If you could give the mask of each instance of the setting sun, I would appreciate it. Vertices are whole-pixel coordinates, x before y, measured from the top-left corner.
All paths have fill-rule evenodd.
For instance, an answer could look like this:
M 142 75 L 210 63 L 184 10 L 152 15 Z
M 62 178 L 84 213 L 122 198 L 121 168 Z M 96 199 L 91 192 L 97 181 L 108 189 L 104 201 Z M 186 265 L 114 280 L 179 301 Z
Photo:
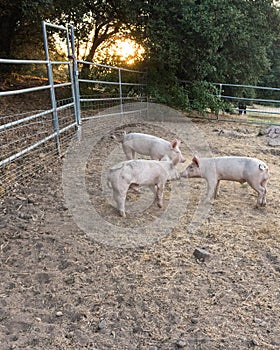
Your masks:
M 142 46 L 136 43 L 136 42 L 129 39 L 123 40 L 119 39 L 114 42 L 114 43 L 110 48 L 111 54 L 117 56 L 122 61 L 124 61 L 129 65 L 133 64 L 137 59 L 141 59 L 141 57 L 144 53 L 144 50 Z

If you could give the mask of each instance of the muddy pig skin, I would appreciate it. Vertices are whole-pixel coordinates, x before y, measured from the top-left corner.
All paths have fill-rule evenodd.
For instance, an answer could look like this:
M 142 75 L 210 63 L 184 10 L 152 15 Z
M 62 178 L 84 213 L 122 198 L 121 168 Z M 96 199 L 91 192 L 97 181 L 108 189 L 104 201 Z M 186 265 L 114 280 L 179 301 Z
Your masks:
M 179 162 L 184 162 L 185 158 L 183 157 L 179 148 L 181 141 L 176 139 L 170 142 L 158 137 L 151 135 L 140 133 L 130 133 L 124 135 L 122 144 L 123 150 L 128 160 L 135 159 L 135 153 L 148 156 L 155 160 L 161 160 L 164 156 L 168 156 L 172 161 L 179 156 Z
M 222 157 L 204 158 L 194 157 L 191 164 L 187 166 L 185 170 L 180 175 L 181 177 L 194 178 L 202 178 L 206 179 L 208 187 L 206 201 L 210 201 L 211 199 L 216 198 L 218 194 L 219 184 L 220 180 L 236 181 L 242 183 L 247 182 L 258 194 L 257 203 L 257 207 L 266 205 L 266 187 L 269 176 L 268 173 L 268 166 L 262 161 L 256 158 L 244 157 Z
M 179 174 L 176 169 L 176 166 L 179 160 L 179 156 L 174 160 L 164 160 L 160 161 L 154 160 L 146 160 L 142 159 L 136 160 L 130 160 L 119 163 L 110 169 L 108 173 L 108 186 L 113 189 L 113 197 L 117 205 L 120 215 L 124 217 L 126 216 L 125 209 L 125 203 L 127 192 L 130 186 L 131 185 L 142 186 L 140 185 L 151 186 L 154 191 L 155 189 L 156 200 L 159 207 L 162 207 L 163 203 L 163 193 L 165 186 L 167 180 L 179 179 Z

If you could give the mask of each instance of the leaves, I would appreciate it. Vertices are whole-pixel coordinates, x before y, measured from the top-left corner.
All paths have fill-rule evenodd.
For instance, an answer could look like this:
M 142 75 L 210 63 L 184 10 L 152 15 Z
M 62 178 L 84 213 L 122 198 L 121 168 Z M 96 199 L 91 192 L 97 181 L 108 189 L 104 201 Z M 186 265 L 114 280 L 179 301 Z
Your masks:
M 27 55 L 35 52 L 29 49 L 32 44 L 35 49 L 42 38 L 40 27 L 42 19 L 64 25 L 73 24 L 75 28 L 76 45 L 79 57 L 89 61 L 93 60 L 98 49 L 115 37 L 126 37 L 136 40 L 146 49 L 144 64 L 148 68 L 151 84 L 158 90 L 160 84 L 165 84 L 164 90 L 172 91 L 171 85 L 177 86 L 180 80 L 251 84 L 257 84 L 264 75 L 270 74 L 269 81 L 278 81 L 274 74 L 278 77 L 279 56 L 273 48 L 279 40 L 280 30 L 280 22 L 279 11 L 272 0 L 128 0 L 39 0 L 35 1 L 19 0 L 12 2 L 2 0 L 0 4 L 0 37 L 1 57 L 7 57 L 23 55 L 24 47 L 28 47 Z

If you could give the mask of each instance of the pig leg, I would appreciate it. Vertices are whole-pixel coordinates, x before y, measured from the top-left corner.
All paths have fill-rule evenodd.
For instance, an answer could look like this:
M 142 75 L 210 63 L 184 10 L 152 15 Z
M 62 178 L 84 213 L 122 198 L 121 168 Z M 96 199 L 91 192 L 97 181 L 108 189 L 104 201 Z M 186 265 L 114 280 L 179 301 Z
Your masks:
M 260 182 L 262 183 L 250 181 L 247 181 L 250 186 L 258 193 L 257 204 L 257 208 L 261 206 L 265 206 L 266 204 L 266 188 L 267 180 L 265 179 Z
M 260 185 L 258 190 L 256 191 L 258 192 L 257 207 L 264 206 L 266 205 L 266 188 Z
M 206 197 L 205 202 L 211 202 L 211 200 L 215 198 L 215 196 L 218 186 L 219 182 L 216 178 L 215 176 L 214 176 L 210 178 L 206 178 L 207 182 L 207 193 Z
M 122 147 L 128 161 L 129 160 L 135 159 L 135 151 L 127 145 L 123 144 L 122 143 Z
M 156 185 L 150 185 L 148 186 L 154 195 L 154 202 L 157 202 L 158 201 L 157 196 L 158 190 L 158 186 Z
M 139 185 L 135 183 L 132 183 L 129 188 L 129 190 L 133 190 L 132 191 L 139 194 L 140 193 L 141 193 L 139 189 Z
M 116 189 L 114 189 L 113 193 L 113 197 L 117 205 L 117 209 L 118 209 L 120 214 L 122 217 L 126 217 L 125 211 L 125 207 L 126 193 L 128 191 L 120 191 Z
M 157 188 L 156 193 L 156 199 L 158 207 L 162 208 L 163 204 L 163 197 L 164 185 L 166 184 L 162 183 L 158 183 L 156 187 Z
M 266 187 L 268 180 L 269 179 L 264 179 L 261 184 L 264 189 L 264 194 L 261 201 L 262 206 L 266 206 L 266 191 L 267 193 Z
M 261 184 L 262 191 L 262 195 L 260 199 L 258 198 L 260 202 L 261 207 L 262 206 L 266 206 L 266 194 L 267 190 L 266 189 L 266 185 L 268 180 L 263 180 Z M 259 196 L 260 198 L 260 195 Z
M 218 180 L 215 188 L 214 196 L 215 200 L 219 195 L 220 180 Z

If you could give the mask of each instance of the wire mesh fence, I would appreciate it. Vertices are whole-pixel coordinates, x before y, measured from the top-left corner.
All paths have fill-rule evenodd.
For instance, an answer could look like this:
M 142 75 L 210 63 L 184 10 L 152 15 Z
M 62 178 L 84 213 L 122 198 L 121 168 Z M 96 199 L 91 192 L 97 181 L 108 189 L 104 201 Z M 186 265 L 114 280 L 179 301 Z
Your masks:
M 125 105 L 133 103 L 147 101 L 146 93 L 145 89 L 146 85 L 146 76 L 145 72 L 109 66 L 101 64 L 86 62 L 82 61 L 78 61 L 79 65 L 86 67 L 87 76 L 85 80 L 83 77 L 79 78 L 80 114 L 82 120 L 94 118 L 101 112 L 108 108 L 119 106 L 119 110 L 115 113 L 125 113 Z M 83 76 L 83 69 L 80 74 Z
M 80 61 L 75 59 L 74 31 L 72 26 L 70 31 L 64 27 L 43 23 L 43 28 L 46 56 L 46 60 L 16 60 L 0 59 L 0 65 L 31 65 L 35 67 L 41 67 L 35 70 L 40 72 L 40 77 L 28 77 L 16 79 L 9 85 L 2 84 L 0 91 L 0 197 L 21 183 L 28 183 L 33 176 L 49 169 L 54 156 L 63 154 L 71 140 L 84 121 L 94 118 L 105 118 L 114 114 L 140 113 L 147 112 L 146 72 L 139 71 L 90 62 Z M 226 119 L 230 121 L 270 123 L 280 124 L 280 89 L 232 84 L 215 84 L 220 98 L 227 102 L 229 107 Z M 48 25 L 53 30 L 57 29 L 66 33 L 67 61 L 55 61 L 50 58 L 47 31 Z M 217 117 L 222 120 L 225 115 L 220 113 Z M 137 105 L 138 111 L 133 110 Z
M 102 112 L 102 117 L 107 117 L 103 110 L 118 106 L 116 113 L 126 113 L 128 109 L 124 107 L 132 102 L 145 101 L 145 73 L 137 71 L 88 62 L 75 60 L 74 31 L 72 26 L 68 28 L 43 22 L 43 31 L 46 60 L 28 60 L 0 59 L 0 65 L 8 65 L 12 72 L 14 66 L 18 72 L 21 65 L 39 67 L 34 70 L 40 72 L 40 77 L 16 76 L 7 83 L 2 81 L 0 92 L 0 196 L 12 190 L 21 184 L 28 184 L 31 179 L 42 171 L 48 171 L 58 155 L 63 155 L 71 139 L 76 136 L 83 120 L 96 117 Z M 51 59 L 48 44 L 48 31 L 49 27 L 53 31 L 65 32 L 68 59 L 64 61 L 56 61 Z M 147 105 L 141 105 L 141 109 L 145 109 Z
M 28 184 L 32 177 L 38 175 L 41 171 L 45 171 L 50 165 L 52 160 L 58 153 L 57 145 L 54 141 L 56 135 L 54 130 L 52 113 L 47 110 L 37 110 L 18 114 L 4 115 L 0 115 L 0 146 L 1 150 L 0 155 L 0 194 L 3 195 L 7 192 L 15 188 L 20 184 Z M 61 155 L 65 150 L 70 140 L 75 133 L 74 113 L 71 107 L 62 110 L 58 112 L 58 117 L 60 129 L 59 139 L 60 151 Z

